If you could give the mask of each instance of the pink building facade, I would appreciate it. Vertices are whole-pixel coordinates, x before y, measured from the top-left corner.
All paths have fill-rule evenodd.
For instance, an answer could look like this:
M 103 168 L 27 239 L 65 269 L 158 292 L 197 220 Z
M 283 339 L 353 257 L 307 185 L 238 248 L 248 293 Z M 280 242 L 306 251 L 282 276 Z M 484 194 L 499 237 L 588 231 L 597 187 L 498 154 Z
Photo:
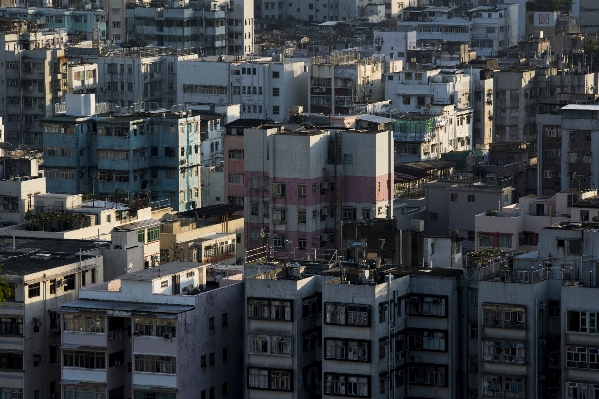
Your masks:
M 246 248 L 251 249 L 271 245 L 275 256 L 294 258 L 308 258 L 333 256 L 335 251 L 344 245 L 340 227 L 343 222 L 371 218 L 392 217 L 392 196 L 393 140 L 391 131 L 347 130 L 283 130 L 278 126 L 266 125 L 258 129 L 245 129 L 245 152 L 253 155 L 244 160 L 244 208 Z

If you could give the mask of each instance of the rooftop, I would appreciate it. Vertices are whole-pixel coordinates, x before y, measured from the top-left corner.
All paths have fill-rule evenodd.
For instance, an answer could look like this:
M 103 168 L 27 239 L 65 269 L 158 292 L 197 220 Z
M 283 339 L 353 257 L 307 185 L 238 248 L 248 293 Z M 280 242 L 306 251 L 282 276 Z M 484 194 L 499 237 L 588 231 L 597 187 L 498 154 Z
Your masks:
M 78 299 L 62 305 L 62 311 L 78 313 L 87 311 L 92 312 L 96 312 L 110 314 L 134 313 L 139 315 L 146 314 L 154 314 L 158 313 L 175 315 L 181 313 L 194 309 L 195 307 L 191 305 L 157 304 L 119 301 L 96 300 L 90 299 Z
M 240 205 L 228 204 L 216 204 L 218 205 L 213 205 L 180 212 L 177 216 L 195 217 L 202 218 L 229 215 L 234 214 L 232 213 L 243 211 L 244 207 Z
M 599 208 L 599 196 L 594 196 L 583 199 L 582 199 L 577 202 L 573 204 L 573 207 L 595 208 Z
M 121 280 L 146 281 L 151 281 L 166 276 L 183 272 L 187 270 L 196 269 L 204 265 L 196 262 L 172 262 L 163 264 L 156 267 L 145 269 L 117 277 Z
M 106 243 L 102 242 L 85 240 L 61 240 L 41 238 L 24 238 L 16 237 L 14 240 L 15 248 L 13 251 L 13 238 L 4 236 L 0 238 L 0 262 L 3 266 L 1 271 L 6 275 L 17 275 L 22 276 L 78 262 L 80 258 L 78 254 L 82 253 L 81 259 L 83 260 L 95 257 L 97 249 Z

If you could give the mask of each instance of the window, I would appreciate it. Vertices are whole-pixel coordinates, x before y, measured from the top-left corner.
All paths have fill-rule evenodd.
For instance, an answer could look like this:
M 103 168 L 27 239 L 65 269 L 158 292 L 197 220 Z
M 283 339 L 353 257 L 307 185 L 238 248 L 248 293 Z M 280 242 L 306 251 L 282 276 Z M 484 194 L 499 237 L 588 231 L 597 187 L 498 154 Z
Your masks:
M 229 174 L 228 180 L 230 184 L 231 183 L 239 184 L 243 183 L 243 175 L 239 174 Z
M 304 184 L 299 184 L 298 187 L 298 196 L 301 197 L 305 197 L 306 195 L 306 185 Z
M 469 335 L 470 339 L 477 339 L 478 337 L 478 324 L 474 323 L 470 323 L 469 326 Z
M 23 399 L 22 389 L 18 388 L 0 388 L 0 398 L 3 399 Z
M 298 249 L 301 250 L 305 250 L 306 248 L 306 238 L 304 237 L 299 237 L 298 240 Z
M 138 230 L 138 242 L 141 243 L 145 243 L 145 229 L 140 229 L 142 230 Z
M 594 334 L 598 332 L 597 327 L 597 312 L 573 311 L 567 311 L 567 322 L 566 331 L 579 333 L 590 334 L 588 333 Z
M 578 203 L 578 194 L 568 194 L 567 197 L 567 207 L 572 207 L 577 201 Z
M 280 74 L 279 71 L 273 71 L 272 74 L 272 78 L 279 78 Z
M 355 221 L 356 219 L 356 208 L 343 208 L 343 220 L 346 221 Z
M 475 202 L 475 195 L 473 195 L 471 194 L 467 196 L 467 201 L 470 202 Z
M 248 388 L 265 389 L 284 391 L 292 391 L 292 371 L 284 370 L 268 370 L 252 368 L 248 368 Z
M 252 190 L 256 190 L 258 189 L 258 185 L 259 181 L 258 182 L 258 177 L 251 177 L 250 182 L 250 189 Z
M 23 335 L 23 320 L 15 318 L 0 318 L 0 334 L 13 335 Z
M 176 374 L 176 358 L 172 356 L 161 356 L 142 354 L 134 354 L 135 362 L 135 372 L 144 372 L 166 374 Z
M 321 313 L 321 296 L 317 294 L 318 295 L 313 295 L 302 299 L 302 316 L 304 319 L 313 316 L 315 316 Z
M 279 96 L 280 94 L 280 89 L 278 88 L 273 88 L 272 91 L 272 96 L 275 97 Z
M 273 183 L 273 196 L 276 197 L 285 197 L 285 184 L 283 183 Z M 267 184 L 265 180 L 265 190 L 266 188 L 266 184 Z
M 599 368 L 599 348 L 592 348 L 572 346 L 566 346 L 566 367 L 571 368 L 598 370 Z
M 306 223 L 306 212 L 304 211 L 298 211 L 298 223 Z
M 40 283 L 38 283 L 40 282 L 28 285 L 28 298 L 40 297 Z
M 567 245 L 568 255 L 581 255 L 582 253 L 582 241 L 578 240 L 567 240 L 568 246 Z
M 230 150 L 228 151 L 229 157 L 228 155 L 229 159 L 236 159 L 240 160 L 244 159 L 244 150 Z
M 280 107 L 278 106 L 273 106 L 273 115 L 279 115 L 280 111 Z
M 370 326 L 370 306 L 368 305 L 342 304 L 332 303 L 327 303 L 325 306 L 325 323 L 328 324 L 346 325 L 361 326 Z
M 499 375 L 491 375 L 485 374 L 483 377 L 483 397 L 512 398 L 525 398 L 525 392 L 524 377 L 511 377 Z
M 213 352 L 208 355 L 208 364 L 210 365 L 214 365 L 215 355 L 214 357 L 214 352 Z
M 258 215 L 259 209 L 259 204 L 255 202 L 250 204 L 250 214 L 253 215 Z
M 274 209 L 273 212 L 273 224 L 285 224 L 286 222 L 286 211 L 283 209 Z M 279 248 L 284 248 L 285 246 L 283 240 L 279 245 L 275 245 Z
M 580 210 L 580 221 L 583 222 L 588 222 L 589 220 L 589 211 L 587 210 Z
M 291 336 L 266 334 L 248 334 L 248 353 L 253 354 L 283 356 L 291 356 Z
M 248 302 L 248 318 L 273 320 L 284 321 L 292 321 L 292 301 L 286 300 L 250 299 L 249 297 Z
M 101 333 L 105 332 L 105 316 L 99 316 L 71 314 L 63 314 L 64 328 L 65 331 L 74 331 L 90 333 Z
M 172 319 L 164 319 L 142 318 L 135 318 L 134 321 L 134 335 L 145 336 L 164 337 L 164 334 L 170 334 L 172 338 L 176 338 L 176 327 L 177 321 Z
M 469 304 L 475 306 L 479 305 L 478 304 L 478 289 L 470 289 L 469 292 Z
M 437 221 L 438 219 L 437 213 L 433 212 L 429 212 L 429 220 L 432 221 Z
M 483 326 L 500 328 L 521 329 L 525 329 L 525 307 L 517 305 L 501 305 L 483 304 Z
M 215 329 L 215 322 L 214 317 L 210 317 L 209 320 L 209 329 L 211 330 Z
M 366 397 L 370 397 L 370 378 L 367 376 L 345 375 L 325 373 L 325 394 L 348 396 Z
M 409 330 L 407 335 L 408 341 L 408 348 L 411 350 L 442 351 L 446 351 L 447 339 L 447 333 L 443 331 L 413 330 Z
M 446 297 L 420 296 L 412 296 L 406 303 L 408 314 L 412 315 L 431 316 L 446 317 Z
M 221 325 L 224 326 L 228 325 L 228 315 L 227 313 L 223 313 L 221 316 Z
M 454 193 L 450 194 L 450 201 L 455 202 L 459 201 L 458 200 L 458 195 L 457 193 Z
M 410 384 L 421 385 L 446 386 L 446 366 L 442 365 L 411 365 L 408 370 L 408 376 Z
M 561 316 L 560 311 L 561 308 L 560 301 L 555 301 L 549 300 L 548 302 L 549 317 L 559 317 Z
M 524 342 L 498 341 L 483 340 L 482 344 L 483 346 L 483 361 L 487 362 L 521 364 L 525 364 L 525 353 Z
M 84 351 L 76 350 L 63 350 L 64 358 L 64 367 L 90 368 L 91 369 L 105 369 L 105 352 Z

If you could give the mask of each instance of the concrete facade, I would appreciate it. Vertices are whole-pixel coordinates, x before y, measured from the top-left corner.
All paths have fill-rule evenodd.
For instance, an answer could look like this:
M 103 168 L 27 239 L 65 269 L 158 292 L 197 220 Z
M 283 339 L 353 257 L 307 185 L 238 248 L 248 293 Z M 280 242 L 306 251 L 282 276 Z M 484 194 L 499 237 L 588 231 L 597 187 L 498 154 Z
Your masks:
M 161 265 L 160 270 L 154 268 L 133 273 L 80 292 L 79 298 L 62 306 L 62 321 L 65 327 L 61 334 L 62 350 L 62 394 L 77 396 L 78 392 L 91 391 L 102 398 L 128 391 L 136 398 L 145 398 L 152 394 L 171 399 L 191 397 L 195 395 L 226 395 L 237 397 L 242 395 L 241 375 L 242 371 L 242 342 L 239 337 L 243 330 L 242 311 L 235 305 L 243 301 L 243 285 L 239 283 L 219 288 L 217 283 L 207 281 L 205 264 L 178 262 Z M 82 367 L 77 357 L 80 351 L 91 358 L 91 364 Z M 80 319 L 94 321 L 79 327 Z
M 256 248 L 265 244 L 274 248 L 274 253 L 283 256 L 294 247 L 310 256 L 313 252 L 332 251 L 339 246 L 339 227 L 342 221 L 391 217 L 393 193 L 392 180 L 391 132 L 385 129 L 332 131 L 321 130 L 303 131 L 287 131 L 273 125 L 266 125 L 259 129 L 245 129 L 244 149 L 254 155 L 244 161 L 244 174 L 238 177 L 229 173 L 229 179 L 243 179 L 245 190 L 244 208 L 246 248 Z

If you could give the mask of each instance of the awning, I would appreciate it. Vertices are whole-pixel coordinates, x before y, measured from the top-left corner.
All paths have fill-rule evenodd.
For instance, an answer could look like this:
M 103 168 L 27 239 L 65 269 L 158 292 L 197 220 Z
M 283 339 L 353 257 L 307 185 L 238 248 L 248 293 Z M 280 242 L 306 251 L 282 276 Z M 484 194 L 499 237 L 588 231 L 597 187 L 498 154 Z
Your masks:
M 84 351 L 86 350 L 89 351 L 105 351 L 107 347 L 95 346 L 89 346 L 78 344 L 62 344 L 59 349 L 76 349 Z
M 178 388 L 159 386 L 155 386 L 143 385 L 136 384 L 132 385 L 132 390 L 135 391 L 152 391 L 159 392 L 176 393 Z
M 19 319 L 23 319 L 23 315 L 19 314 L 0 314 L 0 318 L 4 318 Z
M 107 383 L 94 382 L 90 381 L 70 380 L 63 380 L 59 383 L 62 385 L 81 385 L 93 387 L 105 387 Z

